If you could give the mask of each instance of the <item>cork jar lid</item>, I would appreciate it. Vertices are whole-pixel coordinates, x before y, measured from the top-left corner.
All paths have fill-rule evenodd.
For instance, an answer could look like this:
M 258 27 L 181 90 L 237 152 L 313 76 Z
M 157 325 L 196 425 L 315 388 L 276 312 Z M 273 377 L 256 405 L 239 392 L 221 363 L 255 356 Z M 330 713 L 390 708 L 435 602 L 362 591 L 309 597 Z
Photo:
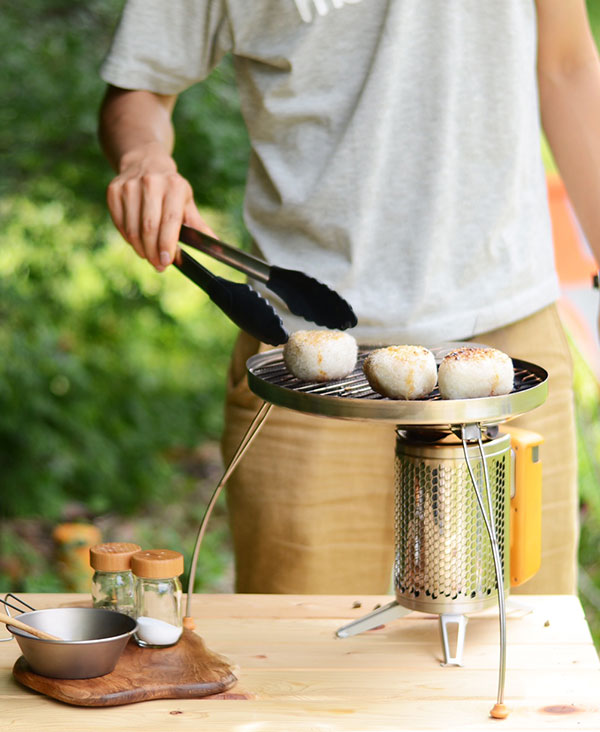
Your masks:
M 113 542 L 109 543 L 98 544 L 90 548 L 90 564 L 92 568 L 101 571 L 125 571 L 131 569 L 131 556 L 142 549 L 139 545 L 132 543 Z
M 178 576 L 182 574 L 184 570 L 183 554 L 172 550 L 155 549 L 153 550 L 145 550 L 136 552 L 131 559 L 131 567 L 134 574 L 139 577 L 151 579 L 164 579 Z

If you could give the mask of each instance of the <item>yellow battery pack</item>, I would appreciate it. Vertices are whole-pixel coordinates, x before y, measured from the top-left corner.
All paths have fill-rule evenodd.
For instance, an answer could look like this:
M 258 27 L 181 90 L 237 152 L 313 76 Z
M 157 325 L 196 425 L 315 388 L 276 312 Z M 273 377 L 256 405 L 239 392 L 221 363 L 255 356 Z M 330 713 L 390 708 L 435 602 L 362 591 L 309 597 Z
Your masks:
M 541 519 L 542 479 L 541 446 L 544 440 L 540 434 L 504 424 L 502 430 L 510 435 L 513 461 L 513 480 L 510 505 L 510 574 L 511 586 L 519 586 L 529 579 L 538 571 L 541 561 Z

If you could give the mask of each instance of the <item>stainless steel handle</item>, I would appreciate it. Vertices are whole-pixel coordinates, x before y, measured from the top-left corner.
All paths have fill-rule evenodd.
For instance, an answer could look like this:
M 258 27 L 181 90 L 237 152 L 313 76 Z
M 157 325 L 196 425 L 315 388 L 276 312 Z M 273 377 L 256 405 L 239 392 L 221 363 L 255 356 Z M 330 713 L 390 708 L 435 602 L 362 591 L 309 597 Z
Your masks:
M 193 247 L 257 280 L 266 283 L 270 277 L 270 267 L 265 262 L 237 248 L 229 245 L 204 233 L 182 224 L 179 237 L 180 241 Z

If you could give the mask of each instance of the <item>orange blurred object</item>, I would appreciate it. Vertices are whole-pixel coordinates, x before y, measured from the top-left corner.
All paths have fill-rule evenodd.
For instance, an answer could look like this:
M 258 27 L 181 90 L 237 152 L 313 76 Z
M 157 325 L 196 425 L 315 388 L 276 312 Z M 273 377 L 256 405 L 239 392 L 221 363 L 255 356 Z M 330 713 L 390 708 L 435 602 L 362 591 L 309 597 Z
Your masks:
M 548 195 L 554 242 L 555 262 L 560 282 L 563 287 L 577 286 L 592 287 L 592 276 L 599 270 L 582 237 L 579 228 L 571 208 L 565 187 L 561 178 L 556 175 L 549 175 L 547 179 Z
M 570 204 L 564 184 L 561 178 L 556 174 L 547 176 L 548 197 L 553 233 L 555 263 L 562 292 L 558 305 L 560 317 L 574 344 L 600 383 L 600 342 L 598 338 L 598 294 L 592 290 L 592 281 L 599 268 L 587 245 Z
M 92 576 L 94 571 L 89 562 L 89 551 L 91 547 L 101 542 L 101 532 L 97 527 L 91 524 L 77 523 L 64 523 L 56 526 L 52 534 L 56 547 L 57 568 L 68 590 L 75 592 L 90 592 Z

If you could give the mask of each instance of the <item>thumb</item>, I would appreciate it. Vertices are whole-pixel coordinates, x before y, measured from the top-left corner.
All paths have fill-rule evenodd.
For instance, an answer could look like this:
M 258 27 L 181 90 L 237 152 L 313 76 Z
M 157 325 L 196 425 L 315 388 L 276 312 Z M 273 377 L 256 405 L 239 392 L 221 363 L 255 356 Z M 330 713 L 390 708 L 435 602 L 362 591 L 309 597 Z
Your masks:
M 186 205 L 184 210 L 183 223 L 215 238 L 218 238 L 216 234 L 206 222 L 199 212 L 193 200 Z

